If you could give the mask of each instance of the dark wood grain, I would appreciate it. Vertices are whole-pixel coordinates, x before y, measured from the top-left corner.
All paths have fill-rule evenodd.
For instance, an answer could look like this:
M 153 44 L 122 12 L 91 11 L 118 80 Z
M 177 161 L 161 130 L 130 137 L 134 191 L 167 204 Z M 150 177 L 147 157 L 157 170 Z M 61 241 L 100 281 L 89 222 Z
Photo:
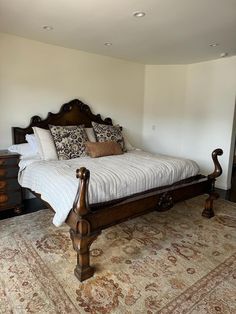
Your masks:
M 12 129 L 13 139 L 13 143 L 18 144 L 26 142 L 25 135 L 33 133 L 32 127 L 38 127 L 46 129 L 49 129 L 49 124 L 54 125 L 78 125 L 82 124 L 86 127 L 92 127 L 91 123 L 92 121 L 103 124 L 112 125 L 112 120 L 109 118 L 102 119 L 100 114 L 94 115 L 91 111 L 88 105 L 84 104 L 81 100 L 75 99 L 71 101 L 62 105 L 58 113 L 53 113 L 49 112 L 45 120 L 38 116 L 33 116 L 30 121 L 29 125 L 25 128 L 13 127 Z
M 20 154 L 12 153 L 6 150 L 0 150 L 0 211 L 4 211 L 12 209 L 17 213 L 20 213 L 22 210 L 22 190 L 17 180 L 18 170 L 18 165 Z

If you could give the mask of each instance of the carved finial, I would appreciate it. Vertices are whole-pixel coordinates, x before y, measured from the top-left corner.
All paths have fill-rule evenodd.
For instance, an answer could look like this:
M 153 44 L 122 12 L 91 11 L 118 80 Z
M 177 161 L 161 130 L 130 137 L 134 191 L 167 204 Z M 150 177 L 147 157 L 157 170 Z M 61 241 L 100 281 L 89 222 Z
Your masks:
M 88 213 L 89 209 L 88 194 L 88 187 L 90 174 L 89 170 L 84 167 L 80 167 L 82 168 L 76 170 L 76 177 L 80 179 L 80 182 L 75 199 L 73 207 L 74 212 L 81 217 Z
M 223 150 L 219 148 L 215 149 L 212 153 L 212 157 L 215 168 L 213 173 L 211 173 L 208 177 L 212 179 L 214 179 L 218 177 L 222 174 L 222 168 L 218 160 L 218 156 L 224 155 L 223 154 Z
M 215 149 L 212 153 L 212 159 L 213 157 L 214 156 L 220 155 L 219 156 L 223 155 L 223 150 L 220 148 Z
M 76 170 L 76 178 L 79 178 L 81 180 L 88 180 L 90 176 L 90 174 L 89 170 L 84 167 L 80 167 L 82 168 Z

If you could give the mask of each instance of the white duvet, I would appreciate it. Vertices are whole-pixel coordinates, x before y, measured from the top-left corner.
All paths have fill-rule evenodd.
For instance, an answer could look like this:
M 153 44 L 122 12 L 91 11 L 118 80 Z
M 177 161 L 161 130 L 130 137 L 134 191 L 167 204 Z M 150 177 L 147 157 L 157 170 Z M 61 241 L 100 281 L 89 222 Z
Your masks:
M 53 222 L 56 226 L 60 226 L 66 219 L 72 207 L 77 190 L 79 181 L 76 177 L 76 168 L 85 167 L 90 170 L 89 197 L 89 203 L 92 204 L 109 201 L 127 196 L 157 187 L 173 184 L 178 181 L 198 174 L 199 168 L 197 164 L 193 161 L 186 159 L 175 158 L 157 154 L 154 155 L 140 150 L 134 150 L 121 155 L 96 158 L 85 157 L 62 161 L 22 160 L 20 164 L 19 181 L 22 186 L 28 188 L 37 193 L 41 194 L 42 199 L 49 203 L 55 211 Z

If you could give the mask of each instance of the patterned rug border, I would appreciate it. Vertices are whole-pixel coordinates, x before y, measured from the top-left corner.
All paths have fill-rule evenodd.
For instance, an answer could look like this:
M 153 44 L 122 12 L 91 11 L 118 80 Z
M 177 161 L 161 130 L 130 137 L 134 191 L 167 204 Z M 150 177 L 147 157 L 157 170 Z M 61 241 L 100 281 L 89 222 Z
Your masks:
M 197 281 L 196 283 L 186 290 L 180 295 L 174 299 L 160 310 L 158 313 L 161 314 L 165 314 L 184 313 L 195 305 L 203 298 L 214 288 L 226 278 L 234 272 L 236 268 L 236 253 L 235 253 L 202 278 Z
M 31 244 L 27 243 L 22 236 L 18 235 L 17 237 L 14 236 L 16 242 L 21 252 L 28 251 L 30 252 L 29 259 L 27 259 L 29 266 L 30 271 L 32 271 L 35 276 L 40 283 L 43 288 L 45 288 L 45 292 L 53 303 L 57 306 L 60 310 L 65 311 L 68 313 L 75 312 L 78 310 L 70 297 L 69 297 L 64 288 L 58 280 L 53 275 L 51 270 L 47 266 L 41 259 L 38 253 Z M 51 288 L 53 282 L 53 289 L 49 289 Z M 57 303 L 53 300 L 57 299 Z M 57 298 L 59 294 L 60 298 Z

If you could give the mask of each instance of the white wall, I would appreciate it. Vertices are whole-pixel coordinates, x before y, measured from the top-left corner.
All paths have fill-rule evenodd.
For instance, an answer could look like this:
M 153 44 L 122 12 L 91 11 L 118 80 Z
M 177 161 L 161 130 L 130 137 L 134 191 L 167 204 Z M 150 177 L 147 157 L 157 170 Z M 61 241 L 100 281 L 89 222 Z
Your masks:
M 0 148 L 6 148 L 12 143 L 11 134 L 11 126 L 17 126 L 26 127 L 32 115 L 39 115 L 46 118 L 48 111 L 57 112 L 61 104 L 76 98 L 80 99 L 91 106 L 92 111 L 112 118 L 115 123 L 119 123 L 126 129 L 131 140 L 134 144 L 140 146 L 141 142 L 143 103 L 144 81 L 144 65 L 121 60 L 64 48 L 5 34 L 0 34 Z
M 186 106 L 184 121 L 183 153 L 188 157 L 193 158 L 197 157 L 197 160 L 200 165 L 203 172 L 208 173 L 211 165 L 211 161 L 209 157 L 211 152 L 214 148 L 219 147 L 223 149 L 224 154 L 220 159 L 223 169 L 223 174 L 218 180 L 217 186 L 224 189 L 230 188 L 231 168 L 229 169 L 231 154 L 231 144 L 234 119 L 235 102 L 236 94 L 236 57 L 231 57 L 208 62 L 189 65 L 187 71 Z
M 220 147 L 224 150 L 224 154 L 220 159 L 223 169 L 223 175 L 217 180 L 217 186 L 224 189 L 230 188 L 231 167 L 230 169 L 233 152 L 231 144 L 234 140 L 236 130 L 232 133 L 233 127 L 236 89 L 236 57 L 229 58 L 189 65 L 177 66 L 146 66 L 143 132 L 144 148 L 157 152 L 179 156 L 187 157 L 195 160 L 199 163 L 202 173 L 209 174 L 212 170 L 212 163 L 210 155 L 214 148 Z M 152 125 L 156 125 L 156 129 L 152 131 Z
M 147 150 L 153 152 L 158 152 L 169 155 L 181 156 L 182 136 L 182 126 L 185 102 L 186 75 L 187 71 L 186 66 L 182 65 L 178 65 L 174 66 L 170 65 L 147 65 L 145 71 L 145 94 L 143 124 L 143 147 Z

